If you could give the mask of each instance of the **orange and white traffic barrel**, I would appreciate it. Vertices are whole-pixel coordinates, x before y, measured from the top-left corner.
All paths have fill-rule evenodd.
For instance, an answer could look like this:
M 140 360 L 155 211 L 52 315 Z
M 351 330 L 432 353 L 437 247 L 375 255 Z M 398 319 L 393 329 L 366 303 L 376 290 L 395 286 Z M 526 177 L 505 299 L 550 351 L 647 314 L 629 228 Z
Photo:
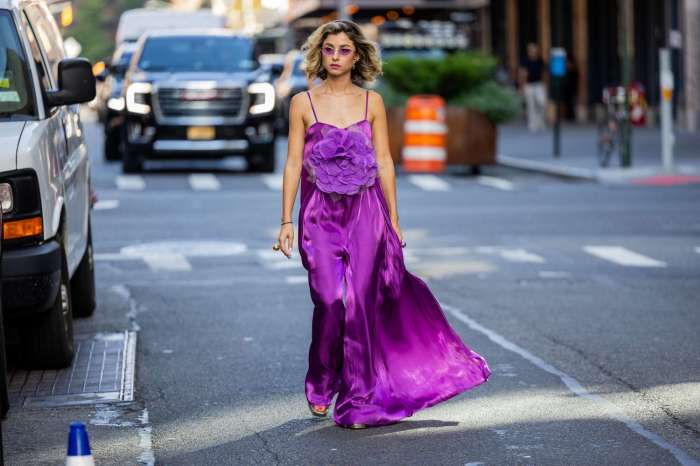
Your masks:
M 404 128 L 404 140 L 402 152 L 402 169 L 408 172 L 441 172 L 445 170 L 447 157 L 446 138 L 447 129 L 445 121 L 445 100 L 439 96 L 433 95 L 416 95 L 409 98 L 406 105 Z

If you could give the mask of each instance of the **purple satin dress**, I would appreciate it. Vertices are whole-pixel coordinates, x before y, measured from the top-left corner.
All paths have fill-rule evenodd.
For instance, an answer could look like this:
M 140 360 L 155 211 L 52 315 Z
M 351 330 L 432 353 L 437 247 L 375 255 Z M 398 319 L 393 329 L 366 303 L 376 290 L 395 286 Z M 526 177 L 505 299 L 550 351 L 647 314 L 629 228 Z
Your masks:
M 392 226 L 386 201 L 381 187 L 372 140 L 372 128 L 367 119 L 367 95 L 365 118 L 343 129 L 318 121 L 312 101 L 311 105 L 316 121 L 308 128 L 305 138 L 299 219 L 299 251 L 303 265 L 308 272 L 310 291 L 314 306 L 308 370 L 305 381 L 305 391 L 308 402 L 330 406 L 333 396 L 337 394 L 333 417 L 336 423 L 344 426 L 359 423 L 375 426 L 394 423 L 423 408 L 429 407 L 485 382 L 491 373 L 485 359 L 465 345 L 448 323 L 439 304 L 423 280 L 406 271 L 399 237 Z

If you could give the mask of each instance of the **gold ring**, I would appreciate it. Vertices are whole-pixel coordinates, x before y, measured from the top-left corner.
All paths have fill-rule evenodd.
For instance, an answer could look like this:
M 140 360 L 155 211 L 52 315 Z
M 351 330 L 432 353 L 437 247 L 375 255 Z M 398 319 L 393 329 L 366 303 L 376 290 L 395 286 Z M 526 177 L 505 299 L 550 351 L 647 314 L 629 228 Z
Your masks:
M 279 251 L 280 249 L 280 245 L 279 243 L 275 243 L 272 247 L 273 250 L 275 251 Z

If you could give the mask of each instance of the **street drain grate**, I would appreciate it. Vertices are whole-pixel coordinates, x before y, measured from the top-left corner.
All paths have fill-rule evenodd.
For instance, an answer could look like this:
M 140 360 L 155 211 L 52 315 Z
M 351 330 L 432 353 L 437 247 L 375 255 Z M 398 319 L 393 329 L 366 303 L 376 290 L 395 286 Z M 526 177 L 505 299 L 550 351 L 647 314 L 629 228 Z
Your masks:
M 18 369 L 10 373 L 9 390 L 10 404 L 28 407 L 50 407 L 128 401 L 133 401 L 136 339 L 136 333 L 126 331 L 118 333 L 101 333 L 89 335 L 75 335 L 75 354 L 73 363 L 70 367 L 60 370 L 38 370 L 30 371 Z

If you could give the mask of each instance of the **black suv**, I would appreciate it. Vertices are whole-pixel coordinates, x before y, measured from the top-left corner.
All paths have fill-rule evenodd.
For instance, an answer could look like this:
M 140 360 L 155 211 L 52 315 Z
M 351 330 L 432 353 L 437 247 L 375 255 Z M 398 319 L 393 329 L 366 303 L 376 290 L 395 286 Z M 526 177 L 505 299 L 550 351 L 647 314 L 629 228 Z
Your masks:
M 141 172 L 145 159 L 183 159 L 220 158 L 230 155 L 244 155 L 252 171 L 274 172 L 275 153 L 274 148 L 275 91 L 255 58 L 255 45 L 251 38 L 238 35 L 227 29 L 208 29 L 199 31 L 158 31 L 143 35 L 140 39 L 124 81 L 125 118 L 122 130 L 123 150 L 123 171 L 127 173 Z

